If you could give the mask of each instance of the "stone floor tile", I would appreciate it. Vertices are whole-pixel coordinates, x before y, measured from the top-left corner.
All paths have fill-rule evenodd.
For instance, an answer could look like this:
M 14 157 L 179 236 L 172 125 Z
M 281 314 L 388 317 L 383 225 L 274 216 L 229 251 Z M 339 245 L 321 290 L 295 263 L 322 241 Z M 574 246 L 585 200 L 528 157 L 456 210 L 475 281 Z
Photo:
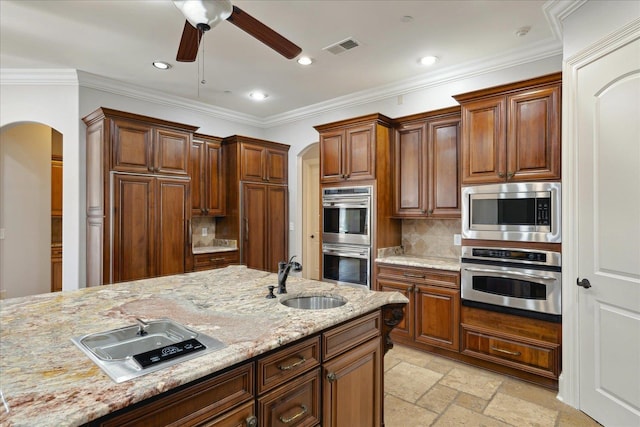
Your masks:
M 492 374 L 479 370 L 471 371 L 465 368 L 457 367 L 446 374 L 440 382 L 440 384 L 468 393 L 486 400 L 490 399 L 502 383 L 503 379 Z
M 485 414 L 515 426 L 534 426 L 545 427 L 554 426 L 559 413 L 557 410 L 549 409 L 537 404 L 501 393 L 497 393 L 487 406 L 483 414 Z
M 508 424 L 485 415 L 470 410 L 452 403 L 448 408 L 436 421 L 433 425 L 435 427 L 454 427 L 462 426 L 479 427 L 512 427 Z
M 456 398 L 455 403 L 457 405 L 465 408 L 479 413 L 483 412 L 487 405 L 489 401 L 479 397 L 463 392 L 459 392 Z
M 558 419 L 557 425 L 561 427 L 598 427 L 602 425 L 594 420 L 584 413 L 567 405 L 563 405 L 563 407 L 560 411 Z
M 399 358 L 404 361 L 420 367 L 426 367 L 435 360 L 440 360 L 443 358 L 436 356 L 432 355 L 419 350 L 414 349 L 406 346 L 396 345 L 394 343 L 394 348 L 387 353 L 387 356 L 385 356 L 385 364 L 386 362 L 386 357 L 392 354 L 397 358 Z
M 418 399 L 416 403 L 417 405 L 435 412 L 439 413 L 443 412 L 450 403 L 454 401 L 459 392 L 457 390 L 437 384 L 436 383 L 428 392 Z
M 385 391 L 390 394 L 400 398 L 406 401 L 414 403 L 443 376 L 439 373 L 404 362 L 401 362 L 385 373 L 384 383 Z
M 566 405 L 557 399 L 557 392 L 553 390 L 548 389 L 529 383 L 512 378 L 507 378 L 499 388 L 498 392 L 502 393 L 544 406 L 551 409 L 555 409 L 559 410 Z
M 426 409 L 411 404 L 389 394 L 384 400 L 385 427 L 425 427 L 431 425 L 437 414 Z

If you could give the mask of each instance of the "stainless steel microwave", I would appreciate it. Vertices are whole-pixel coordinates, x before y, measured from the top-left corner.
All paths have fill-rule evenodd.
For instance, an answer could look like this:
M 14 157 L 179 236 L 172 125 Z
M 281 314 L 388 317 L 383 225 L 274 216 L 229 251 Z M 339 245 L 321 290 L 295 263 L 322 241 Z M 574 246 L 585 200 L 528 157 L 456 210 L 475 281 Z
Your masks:
M 557 243 L 561 242 L 561 184 L 557 182 L 525 182 L 519 183 L 492 184 L 462 187 L 462 238 L 477 239 Z

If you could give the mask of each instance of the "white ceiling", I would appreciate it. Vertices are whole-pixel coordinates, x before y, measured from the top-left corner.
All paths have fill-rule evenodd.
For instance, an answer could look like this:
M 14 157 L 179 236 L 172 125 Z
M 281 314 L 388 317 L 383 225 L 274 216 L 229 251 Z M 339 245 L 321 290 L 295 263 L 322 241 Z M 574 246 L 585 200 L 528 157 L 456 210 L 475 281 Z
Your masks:
M 262 119 L 284 114 L 320 103 L 404 83 L 406 88 L 421 80 L 454 75 L 462 70 L 467 71 L 560 54 L 561 43 L 545 13 L 545 0 L 384 1 L 282 0 L 236 0 L 234 4 L 302 47 L 303 53 L 315 59 L 313 66 L 304 67 L 279 55 L 229 22 L 223 22 L 204 35 L 204 55 L 199 54 L 200 63 L 178 63 L 175 58 L 185 19 L 170 0 L 0 0 L 0 66 L 4 69 L 75 69 L 145 88 L 152 89 Z M 351 37 L 362 45 L 338 55 L 323 51 L 325 47 Z M 418 57 L 435 54 L 441 61 L 429 68 L 419 66 Z M 260 103 L 248 99 L 248 93 L 257 89 L 265 90 L 270 96 Z M 170 62 L 173 67 L 167 71 L 155 70 L 151 64 L 155 59 Z M 518 37 L 515 31 L 524 26 L 532 27 L 526 36 Z M 414 17 L 410 22 L 403 22 L 404 15 Z M 206 84 L 198 84 L 202 76 L 202 67 Z

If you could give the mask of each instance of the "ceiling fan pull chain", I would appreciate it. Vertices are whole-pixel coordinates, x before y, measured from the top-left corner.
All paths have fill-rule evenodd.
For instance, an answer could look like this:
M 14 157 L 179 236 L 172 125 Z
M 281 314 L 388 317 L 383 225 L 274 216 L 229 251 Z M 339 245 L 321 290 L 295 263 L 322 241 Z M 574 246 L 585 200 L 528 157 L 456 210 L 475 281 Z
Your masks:
M 201 41 L 202 48 L 202 52 L 201 56 L 202 60 L 202 79 L 200 82 L 202 85 L 206 84 L 205 75 L 205 45 L 204 36 Z

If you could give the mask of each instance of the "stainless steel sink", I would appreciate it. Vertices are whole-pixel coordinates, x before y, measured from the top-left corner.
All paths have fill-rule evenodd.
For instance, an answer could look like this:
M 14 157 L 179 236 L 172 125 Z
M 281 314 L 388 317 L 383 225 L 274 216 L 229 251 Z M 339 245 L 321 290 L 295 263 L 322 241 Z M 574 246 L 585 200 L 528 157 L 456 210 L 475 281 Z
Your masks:
M 225 344 L 214 338 L 196 332 L 180 324 L 169 319 L 162 319 L 103 332 L 72 338 L 72 341 L 114 381 L 118 383 L 168 367 L 180 362 L 194 358 L 224 348 Z
M 319 295 L 315 296 L 298 296 L 281 300 L 281 304 L 282 304 L 288 307 L 302 309 L 317 310 L 328 309 L 340 307 L 346 304 L 347 300 L 339 296 L 330 296 Z

